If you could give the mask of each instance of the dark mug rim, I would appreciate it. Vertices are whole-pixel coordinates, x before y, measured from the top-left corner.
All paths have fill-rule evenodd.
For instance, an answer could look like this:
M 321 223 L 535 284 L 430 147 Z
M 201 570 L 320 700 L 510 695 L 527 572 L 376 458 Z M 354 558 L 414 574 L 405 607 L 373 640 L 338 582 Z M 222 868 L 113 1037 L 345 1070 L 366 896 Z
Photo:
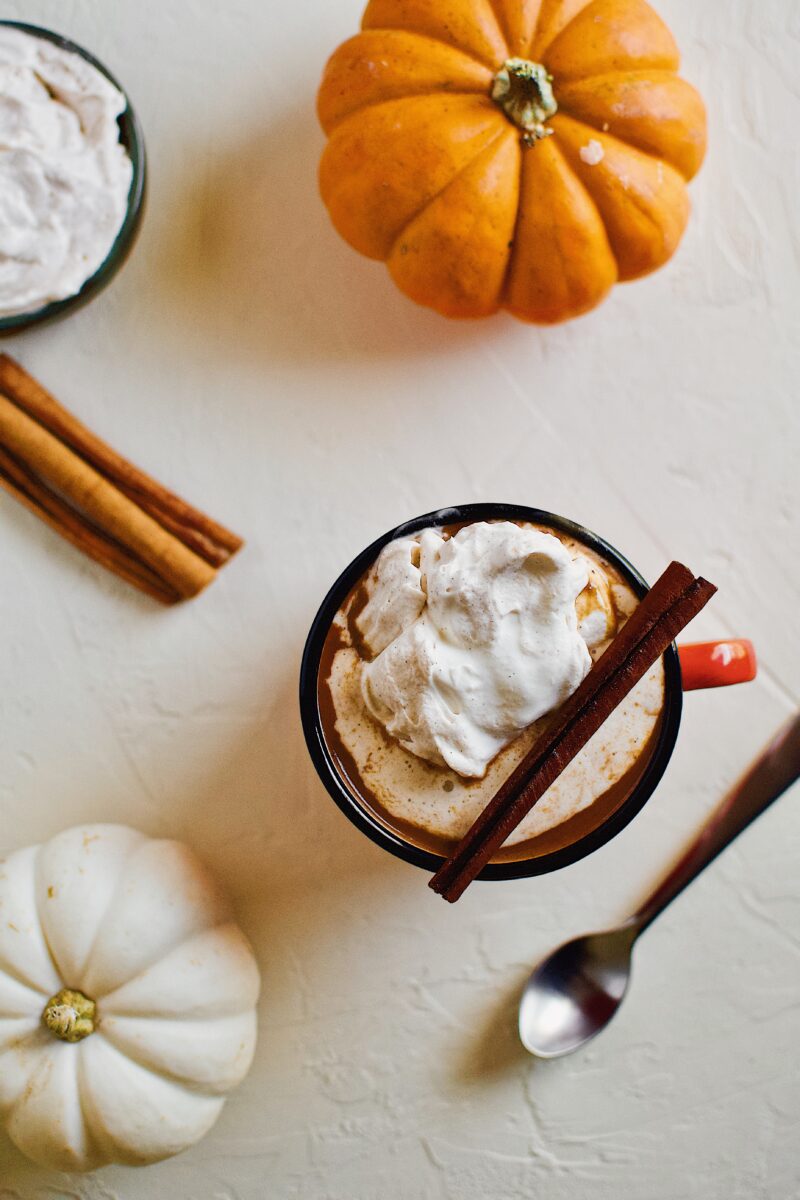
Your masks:
M 415 846 L 388 828 L 353 796 L 337 770 L 324 738 L 317 700 L 318 674 L 324 643 L 333 620 L 346 596 L 388 543 L 430 527 L 461 522 L 507 519 L 547 525 L 576 538 L 615 565 L 641 600 L 649 588 L 643 577 L 615 547 L 589 529 L 560 515 L 521 505 L 494 503 L 472 503 L 437 510 L 401 524 L 378 538 L 356 557 L 333 584 L 314 618 L 303 652 L 300 675 L 300 711 L 305 740 L 317 773 L 332 799 L 353 824 L 381 848 L 410 864 L 434 873 L 444 861 L 440 856 Z M 489 864 L 477 878 L 481 880 L 505 880 L 534 877 L 567 867 L 599 849 L 622 831 L 644 807 L 663 776 L 675 746 L 681 721 L 683 695 L 679 656 L 674 642 L 664 654 L 665 700 L 660 730 L 649 762 L 629 797 L 604 823 L 565 848 L 527 860 Z
M 13 27 L 49 42 L 86 60 L 113 84 L 125 98 L 126 106 L 118 118 L 121 144 L 125 147 L 131 160 L 133 170 L 124 220 L 103 262 L 74 295 L 53 301 L 30 311 L 0 317 L 0 336 L 19 332 L 29 327 L 49 322 L 80 308 L 96 296 L 112 281 L 127 259 L 135 244 L 143 218 L 147 187 L 147 160 L 144 137 L 139 120 L 126 90 L 110 70 L 85 48 L 53 30 L 23 21 L 0 19 L 0 26 Z

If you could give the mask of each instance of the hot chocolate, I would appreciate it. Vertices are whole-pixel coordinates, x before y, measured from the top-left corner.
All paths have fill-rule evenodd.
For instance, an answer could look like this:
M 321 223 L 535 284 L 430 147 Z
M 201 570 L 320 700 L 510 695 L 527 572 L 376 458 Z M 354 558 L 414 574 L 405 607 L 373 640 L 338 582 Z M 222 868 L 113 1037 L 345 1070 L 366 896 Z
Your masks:
M 465 832 L 579 683 L 639 602 L 629 580 L 590 546 L 555 528 L 523 522 L 483 521 L 433 528 L 391 541 L 342 602 L 325 640 L 318 676 L 318 702 L 322 734 L 338 773 L 357 802 L 402 839 L 425 850 L 444 855 Z M 604 823 L 632 793 L 652 757 L 664 701 L 664 668 L 660 660 L 559 778 L 507 842 L 497 861 L 527 860 L 571 845 Z

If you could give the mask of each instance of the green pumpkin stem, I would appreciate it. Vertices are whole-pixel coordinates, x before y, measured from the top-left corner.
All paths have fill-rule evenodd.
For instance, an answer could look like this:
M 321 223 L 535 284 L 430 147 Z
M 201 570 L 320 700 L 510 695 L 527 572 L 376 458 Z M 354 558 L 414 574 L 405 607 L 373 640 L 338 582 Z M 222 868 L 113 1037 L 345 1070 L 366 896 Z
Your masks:
M 77 1043 L 94 1032 L 96 1019 L 96 1004 L 80 992 L 69 989 L 64 989 L 49 1000 L 42 1014 L 42 1022 L 52 1035 L 60 1040 L 71 1043 Z
M 512 58 L 506 61 L 494 79 L 491 96 L 513 123 L 523 131 L 523 143 L 530 146 L 552 134 L 553 130 L 544 123 L 557 112 L 558 106 L 551 86 L 553 78 L 543 65 L 519 58 Z

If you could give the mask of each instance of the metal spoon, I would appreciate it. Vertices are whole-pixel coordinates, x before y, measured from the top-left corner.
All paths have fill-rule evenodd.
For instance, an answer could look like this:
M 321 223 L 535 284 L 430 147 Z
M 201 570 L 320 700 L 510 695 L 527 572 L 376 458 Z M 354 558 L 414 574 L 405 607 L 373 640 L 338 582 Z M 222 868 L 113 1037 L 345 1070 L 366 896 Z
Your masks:
M 633 946 L 640 935 L 725 847 L 800 777 L 800 714 L 790 720 L 720 804 L 689 848 L 636 914 L 615 930 L 581 937 L 562 945 L 536 967 L 527 984 L 520 1004 L 519 1030 L 522 1043 L 531 1053 L 543 1058 L 555 1058 L 571 1053 L 602 1031 L 617 1011 L 629 986 Z

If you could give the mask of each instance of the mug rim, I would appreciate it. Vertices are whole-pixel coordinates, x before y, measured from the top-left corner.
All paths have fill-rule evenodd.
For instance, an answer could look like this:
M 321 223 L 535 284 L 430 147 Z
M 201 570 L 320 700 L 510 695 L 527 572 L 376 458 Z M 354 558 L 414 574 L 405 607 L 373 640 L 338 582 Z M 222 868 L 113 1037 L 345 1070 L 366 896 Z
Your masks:
M 147 157 L 142 127 L 127 91 L 115 76 L 100 60 L 78 43 L 46 27 L 12 19 L 0 19 L 0 27 L 11 27 L 47 41 L 82 58 L 101 73 L 124 96 L 125 108 L 117 119 L 121 144 L 125 147 L 132 164 L 132 177 L 126 204 L 125 217 L 105 258 L 93 274 L 86 279 L 77 292 L 61 299 L 50 301 L 35 309 L 0 317 L 0 336 L 11 335 L 69 314 L 89 302 L 111 283 L 130 255 L 138 236 L 142 222 L 147 191 Z
M 323 647 L 335 615 L 351 590 L 388 543 L 438 525 L 505 519 L 547 525 L 581 541 L 617 568 L 641 600 L 649 588 L 644 578 L 619 551 L 599 535 L 568 518 L 543 510 L 522 505 L 486 502 L 441 508 L 400 524 L 371 543 L 343 571 L 328 592 L 313 621 L 303 651 L 300 674 L 300 710 L 305 742 L 320 780 L 341 811 L 363 833 L 383 849 L 410 864 L 435 874 L 445 860 L 441 856 L 412 844 L 387 827 L 352 794 L 337 769 L 326 742 L 318 707 L 318 676 Z M 596 851 L 619 834 L 641 812 L 663 776 L 676 744 L 681 719 L 683 698 L 680 662 L 675 642 L 664 653 L 665 696 L 660 729 L 650 759 L 627 800 L 599 826 L 570 845 L 535 858 L 488 864 L 477 878 L 486 882 L 534 877 L 567 867 Z

